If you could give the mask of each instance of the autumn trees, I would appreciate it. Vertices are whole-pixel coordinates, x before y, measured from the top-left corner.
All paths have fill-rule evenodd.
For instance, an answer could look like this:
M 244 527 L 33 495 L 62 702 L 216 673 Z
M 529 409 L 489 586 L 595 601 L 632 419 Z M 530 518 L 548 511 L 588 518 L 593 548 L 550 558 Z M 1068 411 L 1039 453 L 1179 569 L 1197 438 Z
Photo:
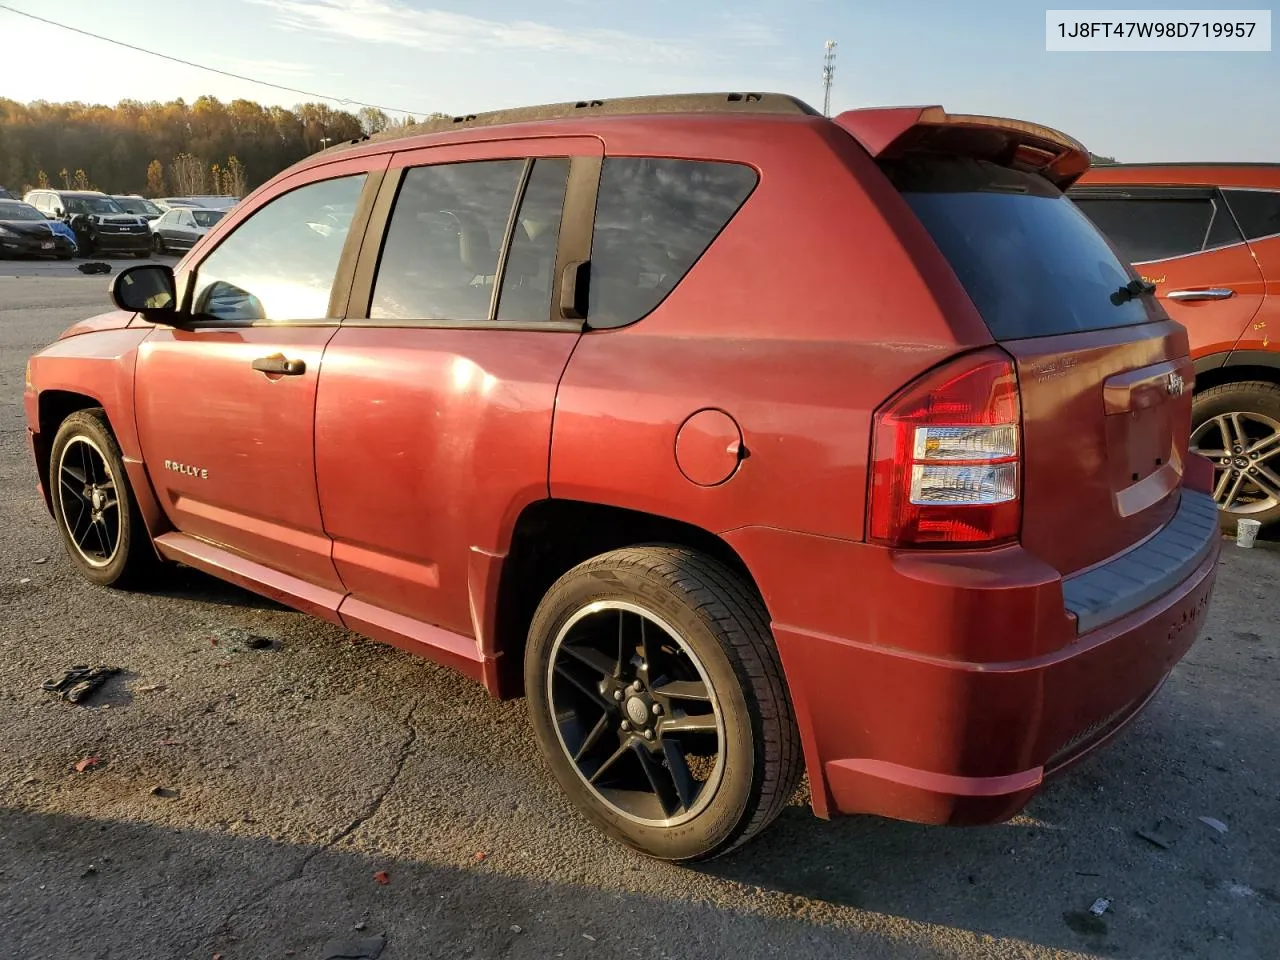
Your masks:
M 241 196 L 287 166 L 328 143 L 342 142 L 392 124 L 381 111 L 362 111 L 361 117 L 321 104 L 302 104 L 291 110 L 238 99 L 227 104 L 212 97 L 201 97 L 190 105 L 179 99 L 166 103 L 123 101 L 114 107 L 76 103 L 19 102 L 0 98 L 0 182 L 16 192 L 47 183 L 69 185 L 84 183 L 109 192 L 150 194 L 225 193 Z

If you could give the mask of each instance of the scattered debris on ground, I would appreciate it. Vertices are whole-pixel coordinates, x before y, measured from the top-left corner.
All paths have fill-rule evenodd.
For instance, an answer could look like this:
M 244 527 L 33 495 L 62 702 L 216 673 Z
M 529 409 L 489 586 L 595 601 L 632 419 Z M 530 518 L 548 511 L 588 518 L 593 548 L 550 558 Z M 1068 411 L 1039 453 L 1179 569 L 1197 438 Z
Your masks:
M 1167 818 L 1160 818 L 1151 828 L 1135 831 L 1137 836 L 1163 849 L 1170 849 L 1180 838 L 1185 831 L 1185 826 Z
M 45 680 L 41 688 L 47 692 L 58 693 L 62 699 L 75 704 L 85 703 L 106 681 L 120 672 L 120 668 L 102 665 L 95 667 L 84 665 L 77 665 L 66 670 L 61 677 Z
M 1202 823 L 1211 828 L 1220 834 L 1225 834 L 1229 831 L 1227 825 L 1220 820 L 1207 816 L 1201 816 L 1197 819 Z
M 136 692 L 143 693 L 161 692 L 167 689 L 166 685 L 162 683 L 158 683 L 154 684 L 149 684 L 140 686 L 136 688 Z
M 87 275 L 94 274 L 111 274 L 112 268 L 109 263 L 101 262 L 86 262 L 77 265 L 77 269 L 82 273 Z
M 1089 909 L 1089 913 L 1096 917 L 1100 917 L 1108 910 L 1111 905 L 1111 900 L 1107 898 L 1097 898 Z
M 166 798 L 176 798 L 180 796 L 180 791 L 175 788 L 166 787 L 161 785 L 151 787 L 150 794 L 154 796 Z
M 81 758 L 74 766 L 74 770 L 78 773 L 82 773 L 99 765 L 100 761 L 98 757 L 94 756 Z
M 376 882 L 381 885 L 386 885 L 390 883 L 391 879 L 388 872 L 380 870 L 374 873 L 373 877 Z

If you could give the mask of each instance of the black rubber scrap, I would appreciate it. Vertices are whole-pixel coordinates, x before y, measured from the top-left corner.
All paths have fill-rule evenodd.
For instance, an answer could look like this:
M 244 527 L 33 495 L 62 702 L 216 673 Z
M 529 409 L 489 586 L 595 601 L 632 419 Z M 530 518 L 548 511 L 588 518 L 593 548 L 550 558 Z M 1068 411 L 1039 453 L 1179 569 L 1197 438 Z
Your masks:
M 102 665 L 94 667 L 83 665 L 77 665 L 66 670 L 61 677 L 44 681 L 41 688 L 48 692 L 56 692 L 66 701 L 78 704 L 87 700 L 111 677 L 119 673 L 121 668 Z
M 386 936 L 379 936 L 333 941 L 326 945 L 320 956 L 320 960 L 376 960 L 381 955 L 386 943 Z

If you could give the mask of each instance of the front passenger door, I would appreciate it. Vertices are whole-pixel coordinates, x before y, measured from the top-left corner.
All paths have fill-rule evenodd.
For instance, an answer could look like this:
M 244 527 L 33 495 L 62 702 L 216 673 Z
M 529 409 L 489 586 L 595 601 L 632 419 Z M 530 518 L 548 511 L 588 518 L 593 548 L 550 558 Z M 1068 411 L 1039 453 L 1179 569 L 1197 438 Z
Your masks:
M 236 218 L 214 248 L 179 281 L 180 297 L 196 318 L 188 329 L 157 327 L 139 349 L 136 372 L 136 419 L 143 454 L 164 510 L 179 531 L 263 565 L 289 578 L 276 584 L 324 609 L 335 609 L 343 589 L 330 558 L 330 542 L 322 527 L 315 482 L 314 419 L 317 385 L 323 351 L 336 330 L 349 285 L 340 268 L 354 257 L 382 171 L 367 169 L 378 159 L 331 164 L 326 179 L 308 182 L 314 171 L 285 182 L 276 197 Z

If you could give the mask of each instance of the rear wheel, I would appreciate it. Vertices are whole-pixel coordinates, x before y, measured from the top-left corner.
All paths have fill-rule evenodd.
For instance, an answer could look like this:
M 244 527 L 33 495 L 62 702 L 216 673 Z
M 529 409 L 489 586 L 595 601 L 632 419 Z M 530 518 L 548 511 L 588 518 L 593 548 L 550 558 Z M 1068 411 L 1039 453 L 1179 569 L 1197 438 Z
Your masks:
M 54 516 L 71 561 L 85 578 L 100 585 L 122 588 L 140 585 L 158 564 L 124 469 L 121 452 L 101 408 L 73 412 L 60 426 L 53 443 L 50 460 L 49 483 Z
M 667 860 L 697 860 L 724 854 L 764 829 L 779 814 L 794 791 L 802 769 L 799 739 L 777 654 L 761 602 L 737 574 L 711 558 L 686 549 L 656 546 L 621 550 L 599 556 L 567 572 L 544 596 L 531 625 L 525 665 L 526 692 L 538 741 L 561 787 L 588 819 L 607 834 L 644 853 Z
M 158 232 L 153 234 L 152 239 L 152 249 L 155 254 L 164 254 L 166 251 L 166 247 L 165 242 L 160 234 Z
M 1193 427 L 1190 444 L 1192 450 L 1208 458 L 1215 466 L 1214 497 L 1219 506 L 1222 526 L 1229 531 L 1233 531 L 1237 520 L 1247 518 L 1260 521 L 1264 526 L 1280 520 L 1280 386 L 1260 381 L 1247 381 L 1211 387 L 1196 395 L 1193 404 Z

